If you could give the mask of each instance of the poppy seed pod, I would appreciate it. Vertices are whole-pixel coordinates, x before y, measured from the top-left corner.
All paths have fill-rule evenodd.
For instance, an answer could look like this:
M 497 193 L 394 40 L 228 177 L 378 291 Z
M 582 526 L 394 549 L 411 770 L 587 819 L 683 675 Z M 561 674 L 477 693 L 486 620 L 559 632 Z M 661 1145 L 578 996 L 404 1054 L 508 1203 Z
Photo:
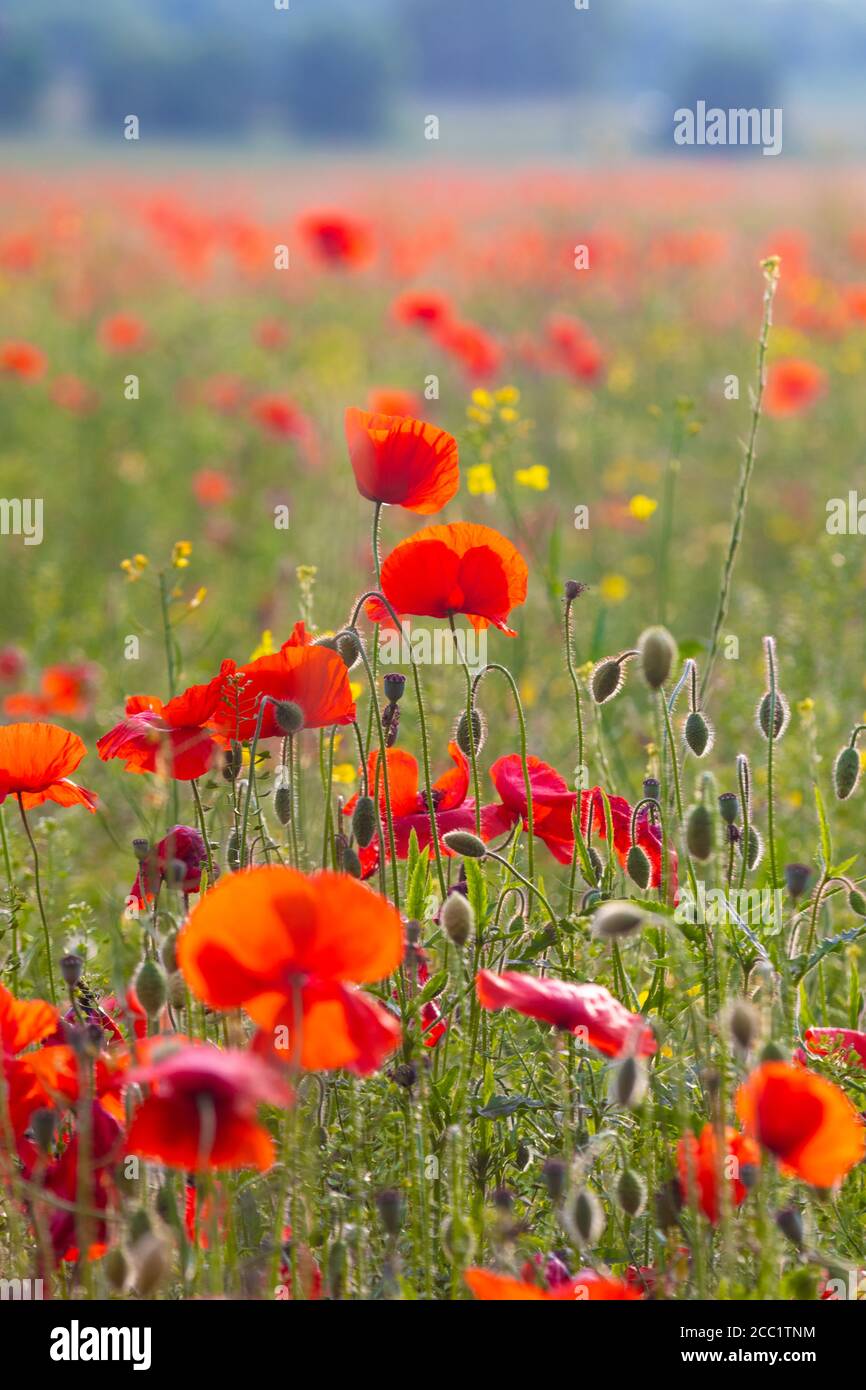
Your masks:
M 777 690 L 774 697 L 772 692 L 765 693 L 758 707 L 757 720 L 759 729 L 765 739 L 769 740 L 770 736 L 771 706 L 775 698 L 775 707 L 773 717 L 773 735 L 774 741 L 780 738 L 787 727 L 790 716 L 790 711 L 785 697 Z
M 60 961 L 61 976 L 68 987 L 72 989 L 77 985 L 81 977 L 84 963 L 82 958 L 76 954 L 70 953 L 62 957 Z
M 699 758 L 703 757 L 712 747 L 714 736 L 712 727 L 702 712 L 694 709 L 687 717 L 684 727 L 684 735 L 686 743 L 694 755 Z
M 567 602 L 571 603 L 577 598 L 585 592 L 588 586 L 582 582 L 569 579 L 564 583 L 564 596 Z
M 590 692 L 595 703 L 599 705 L 606 703 L 617 695 L 622 688 L 625 677 L 625 662 L 634 653 L 627 653 L 615 658 L 604 658 L 596 664 L 590 676 Z
M 352 830 L 358 845 L 362 848 L 369 846 L 375 836 L 377 819 L 375 803 L 369 795 L 360 795 L 358 799 L 352 817 Z
M 661 788 L 659 779 L 652 776 L 646 776 L 643 781 L 643 798 L 647 800 L 653 800 L 658 802 L 660 798 Z
M 784 866 L 784 877 L 787 890 L 793 901 L 797 900 L 806 892 L 812 877 L 812 870 L 808 865 L 800 863 L 791 863 Z
M 646 1200 L 646 1185 L 641 1176 L 633 1168 L 625 1168 L 620 1174 L 616 1190 L 617 1201 L 622 1209 L 630 1218 L 634 1219 L 640 1216 L 645 1208 Z
M 638 648 L 644 677 L 651 689 L 660 690 L 664 685 L 677 658 L 677 644 L 669 631 L 661 626 L 654 626 L 644 630 L 638 641 Z
M 451 941 L 459 948 L 464 946 L 470 935 L 474 925 L 474 912 L 467 898 L 461 892 L 452 892 L 447 897 L 441 911 L 441 923 Z
M 648 1083 L 648 1075 L 646 1067 L 640 1059 L 633 1055 L 627 1055 L 613 1067 L 610 1081 L 609 1096 L 612 1103 L 628 1109 L 635 1109 L 639 1107 L 645 1095 Z
M 728 825 L 734 825 L 738 820 L 740 806 L 739 799 L 736 793 L 729 792 L 725 792 L 718 796 L 719 811 L 723 821 Z
M 844 800 L 852 795 L 858 784 L 861 768 L 859 752 L 856 747 L 847 746 L 839 752 L 834 765 L 833 774 L 835 794 L 839 800 Z
M 629 876 L 640 889 L 645 890 L 649 883 L 651 872 L 651 863 L 646 853 L 640 845 L 633 844 L 627 854 L 626 869 Z
M 464 708 L 457 720 L 454 733 L 454 740 L 465 756 L 470 757 L 472 750 L 469 733 L 469 720 L 467 712 Z M 486 721 L 482 713 L 477 706 L 473 705 L 472 716 L 472 728 L 476 756 L 482 749 L 486 740 L 487 728 Z
M 406 676 L 399 672 L 388 672 L 383 676 L 383 687 L 385 696 L 389 703 L 395 704 L 399 702 L 405 692 Z
M 273 802 L 275 814 L 281 825 L 286 826 L 291 822 L 293 809 L 293 802 L 292 787 L 283 784 L 275 790 Z
M 134 989 L 140 1004 L 150 1019 L 156 1017 L 164 1006 L 166 998 L 166 983 L 165 976 L 157 962 L 149 958 L 141 963 L 134 979 Z
M 454 830 L 446 833 L 442 838 L 443 842 L 449 849 L 465 858 L 483 859 L 488 851 L 483 841 L 477 836 L 470 832 L 459 830 Z
M 698 802 L 691 809 L 688 815 L 686 825 L 686 840 L 689 853 L 695 858 L 701 861 L 710 860 L 714 850 L 714 827 L 712 814 L 703 802 Z
M 592 923 L 592 935 L 598 939 L 609 941 L 617 941 L 631 936 L 638 932 L 647 920 L 645 914 L 626 901 L 604 903 L 596 913 Z
M 582 1188 L 577 1193 L 566 1216 L 566 1221 L 577 1244 L 584 1248 L 596 1245 L 603 1234 L 606 1222 L 602 1206 L 595 1194 L 587 1188 Z
M 140 863 L 147 859 L 150 852 L 150 843 L 148 839 L 141 837 L 131 840 L 132 848 L 136 858 Z
M 296 735 L 303 727 L 304 717 L 302 709 L 293 701 L 277 701 L 274 706 L 274 719 L 279 729 L 288 736 Z

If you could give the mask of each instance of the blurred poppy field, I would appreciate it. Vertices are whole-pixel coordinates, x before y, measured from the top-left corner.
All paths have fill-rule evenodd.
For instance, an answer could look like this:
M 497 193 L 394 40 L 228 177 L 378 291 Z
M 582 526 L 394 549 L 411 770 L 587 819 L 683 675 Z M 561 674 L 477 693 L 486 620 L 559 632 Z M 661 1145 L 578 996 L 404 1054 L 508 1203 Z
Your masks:
M 3 621 L 0 637 L 0 1262 L 4 1276 L 42 1277 L 54 1298 L 629 1300 L 852 1299 L 866 1295 L 866 1087 L 864 806 L 866 475 L 860 444 L 866 359 L 866 184 L 855 174 L 696 162 L 593 170 L 370 167 L 326 159 L 318 167 L 94 166 L 53 176 L 8 166 L 0 181 L 0 500 Z

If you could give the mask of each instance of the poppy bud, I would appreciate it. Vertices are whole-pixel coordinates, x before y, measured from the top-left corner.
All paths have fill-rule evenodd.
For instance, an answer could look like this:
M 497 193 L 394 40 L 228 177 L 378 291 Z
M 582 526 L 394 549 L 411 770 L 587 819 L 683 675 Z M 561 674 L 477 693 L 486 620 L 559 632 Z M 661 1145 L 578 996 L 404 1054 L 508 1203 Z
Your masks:
M 51 1150 L 55 1134 L 57 1118 L 57 1111 L 47 1107 L 41 1107 L 31 1113 L 29 1123 L 35 1143 L 42 1153 L 47 1155 Z
M 240 848 L 241 838 L 238 829 L 232 829 L 227 840 L 226 855 L 226 862 L 231 870 L 237 870 L 240 866 Z
M 686 825 L 686 840 L 689 853 L 698 860 L 705 861 L 711 859 L 714 849 L 714 831 L 713 818 L 707 806 L 702 802 L 698 802 L 691 809 L 688 815 Z
M 441 1240 L 443 1249 L 448 1259 L 453 1263 L 465 1264 L 471 1257 L 474 1247 L 474 1238 L 469 1224 L 460 1216 L 455 1214 L 444 1221 L 441 1228 Z
M 627 1055 L 619 1062 L 613 1065 L 609 1088 L 609 1097 L 612 1103 L 630 1109 L 635 1109 L 639 1107 L 645 1095 L 648 1083 L 647 1069 L 641 1060 L 633 1055 Z
M 136 858 L 141 863 L 148 857 L 150 850 L 150 843 L 148 839 L 140 837 L 132 840 L 132 848 Z
M 803 1247 L 804 1227 L 802 1216 L 798 1210 L 792 1207 L 787 1207 L 776 1212 L 775 1217 L 776 1225 L 789 1241 L 799 1249 Z
M 71 990 L 77 985 L 81 977 L 84 963 L 82 958 L 76 954 L 70 953 L 62 957 L 60 961 L 60 969 L 63 980 Z
M 638 932 L 647 919 L 643 913 L 626 901 L 605 903 L 596 913 L 592 923 L 592 933 L 594 937 L 607 941 L 617 941 L 631 936 Z
M 732 825 L 736 823 L 739 813 L 739 799 L 736 793 L 728 792 L 724 792 L 718 798 L 718 804 L 720 813 L 723 821 L 728 825 Z
M 458 718 L 454 733 L 454 740 L 465 756 L 471 757 L 471 746 L 469 732 L 469 721 L 467 711 L 464 709 Z M 485 719 L 478 707 L 473 704 L 472 719 L 473 738 L 476 755 L 482 750 L 486 738 L 487 728 Z
M 375 836 L 377 820 L 375 803 L 369 795 L 362 795 L 358 797 L 352 818 L 352 830 L 358 845 L 362 848 L 369 846 Z
M 393 1075 L 393 1079 L 395 1083 L 405 1089 L 411 1089 L 417 1079 L 417 1073 L 415 1067 L 408 1063 L 400 1063 L 394 1068 Z
M 848 904 L 852 911 L 859 916 L 866 917 L 866 898 L 857 888 L 853 888 L 849 891 L 848 898 Z
M 631 1218 L 637 1218 L 642 1214 L 646 1201 L 646 1186 L 643 1179 L 634 1169 L 626 1168 L 621 1172 L 617 1185 L 616 1192 L 617 1199 L 622 1210 Z
M 401 1232 L 403 1220 L 403 1197 L 398 1189 L 390 1188 L 379 1192 L 376 1197 L 376 1202 L 384 1230 L 388 1236 L 395 1237 Z
M 293 701 L 277 701 L 274 706 L 274 718 L 277 725 L 282 732 L 288 736 L 296 735 L 304 726 L 304 715 L 300 706 Z
M 582 1188 L 576 1195 L 566 1216 L 566 1223 L 577 1244 L 583 1247 L 595 1246 L 602 1236 L 606 1223 L 603 1209 L 597 1197 L 590 1189 Z
M 643 632 L 638 641 L 638 648 L 641 659 L 643 675 L 651 689 L 660 690 L 665 684 L 677 655 L 677 644 L 668 630 L 661 626 L 653 626 Z
M 861 769 L 859 752 L 856 747 L 847 746 L 841 750 L 836 759 L 833 772 L 835 793 L 838 799 L 844 800 L 851 796 L 858 783 Z
M 243 752 L 242 745 L 236 740 L 232 740 L 229 749 L 225 752 L 222 771 L 223 778 L 227 781 L 235 781 L 240 774 L 243 766 Z
M 812 877 L 812 871 L 809 866 L 801 863 L 791 863 L 784 866 L 784 876 L 787 890 L 792 900 L 797 901 L 806 891 Z
M 760 1054 L 760 1059 L 761 1063 L 783 1061 L 790 1061 L 790 1054 L 778 1044 L 771 1040 L 765 1044 Z
M 588 586 L 582 582 L 569 579 L 565 581 L 564 588 L 564 596 L 567 602 L 571 603 L 585 592 Z
M 452 942 L 460 949 L 464 946 L 470 935 L 474 925 L 474 912 L 467 898 L 461 892 L 452 892 L 447 897 L 441 911 L 441 924 Z
M 359 660 L 361 653 L 361 644 L 357 633 L 348 630 L 341 633 L 336 639 L 336 648 L 347 669 L 351 669 Z
M 442 838 L 443 842 L 449 849 L 465 858 L 483 859 L 487 853 L 486 845 L 479 837 L 469 832 L 460 830 L 446 832 Z
M 580 916 L 586 915 L 593 911 L 603 900 L 601 892 L 594 886 L 589 888 L 587 892 L 583 894 L 580 906 Z
M 132 1252 L 135 1269 L 134 1284 L 137 1292 L 141 1298 L 149 1298 L 168 1274 L 170 1267 L 170 1261 L 163 1241 L 153 1235 L 144 1235 L 134 1246 Z
M 130 1239 L 134 1243 L 152 1232 L 152 1224 L 148 1209 L 140 1206 L 133 1209 L 129 1219 L 129 1229 Z
M 640 889 L 645 890 L 649 883 L 651 871 L 651 864 L 647 855 L 641 846 L 633 844 L 628 852 L 626 864 L 627 873 Z
M 394 704 L 399 702 L 405 691 L 406 676 L 399 672 L 389 672 L 384 675 L 383 682 L 384 693 L 389 703 Z
M 748 852 L 746 851 L 745 838 L 741 844 L 741 852 L 745 855 L 748 868 L 751 872 L 757 867 L 761 860 L 763 853 L 763 842 L 761 836 L 754 826 L 750 825 L 748 833 Z
M 754 1007 L 746 1000 L 740 999 L 733 1002 L 727 1012 L 727 1025 L 732 1038 L 737 1047 L 744 1056 L 750 1052 L 760 1034 L 760 1016 Z
M 694 709 L 687 717 L 684 727 L 684 735 L 686 743 L 695 756 L 701 758 L 711 749 L 714 738 L 712 727 L 702 712 Z
M 187 990 L 185 978 L 180 970 L 174 970 L 167 976 L 167 1003 L 176 1012 L 186 1009 L 187 1001 Z
M 292 787 L 283 785 L 276 788 L 273 800 L 274 810 L 277 818 L 281 825 L 285 826 L 289 824 L 292 818 L 293 802 Z
M 528 1145 L 523 1141 L 519 1141 L 515 1147 L 514 1156 L 515 1165 L 519 1171 L 523 1172 L 527 1167 L 531 1158 L 531 1151 Z
M 142 1007 L 150 1019 L 156 1017 L 164 1006 L 166 998 L 166 984 L 165 977 L 157 962 L 149 958 L 141 962 L 133 982 L 136 995 Z
M 672 1179 L 658 1190 L 654 1200 L 656 1224 L 660 1230 L 665 1231 L 677 1224 L 683 1201 L 683 1194 L 678 1180 Z
M 643 779 L 643 798 L 649 800 L 659 801 L 661 789 L 659 779 L 655 777 L 649 776 Z
M 103 1261 L 102 1267 L 105 1273 L 107 1282 L 111 1290 L 116 1293 L 122 1292 L 125 1288 L 129 1272 L 129 1265 L 123 1250 L 120 1246 L 113 1246 L 107 1253 Z
M 167 935 L 162 945 L 160 956 L 162 964 L 165 969 L 169 974 L 177 970 L 176 946 L 178 933 L 174 931 Z
M 595 704 L 602 705 L 616 696 L 623 686 L 625 677 L 625 661 L 635 653 L 626 653 L 616 658 L 604 658 L 596 664 L 590 676 L 590 691 Z
M 342 857 L 342 866 L 344 873 L 355 879 L 360 879 L 362 876 L 362 867 L 359 857 L 355 851 L 351 846 L 347 845 L 343 848 Z
M 542 1174 L 551 1202 L 558 1203 L 562 1198 L 566 1190 L 567 1182 L 567 1167 L 564 1161 L 558 1157 L 552 1157 L 547 1159 L 542 1168 Z
M 787 726 L 790 715 L 788 704 L 781 692 L 777 690 L 774 698 L 772 692 L 765 693 L 758 707 L 757 719 L 759 729 L 765 739 L 770 740 L 770 730 L 771 706 L 775 697 L 775 708 L 773 718 L 773 737 L 774 741 L 782 735 Z
M 587 876 L 583 874 L 584 879 L 592 888 L 599 882 L 604 868 L 603 862 L 599 853 L 594 846 L 588 846 L 588 858 L 593 870 L 595 874 L 595 879 L 592 883 Z

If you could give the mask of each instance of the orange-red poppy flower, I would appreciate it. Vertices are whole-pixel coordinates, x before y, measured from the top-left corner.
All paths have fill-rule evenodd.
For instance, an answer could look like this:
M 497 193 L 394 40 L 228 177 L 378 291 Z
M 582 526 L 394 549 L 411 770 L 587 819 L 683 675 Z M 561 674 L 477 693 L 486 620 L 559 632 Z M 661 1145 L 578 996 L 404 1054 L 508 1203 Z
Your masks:
M 97 799 L 95 794 L 70 781 L 69 774 L 76 769 L 86 753 L 85 745 L 77 735 L 52 724 L 37 721 L 32 723 L 16 723 L 0 728 L 0 802 L 9 794 L 20 795 L 23 806 L 28 809 L 49 800 L 63 806 L 84 805 L 90 812 L 95 810 Z
M 301 624 L 277 653 L 262 656 L 238 668 L 231 662 L 223 662 L 221 696 L 209 725 L 221 741 L 253 739 L 262 699 L 294 703 L 301 710 L 305 729 L 350 724 L 356 715 L 346 666 L 340 655 L 330 648 L 312 644 Z M 259 736 L 266 738 L 283 736 L 274 718 L 273 704 L 266 704 Z
M 650 818 L 649 808 L 645 807 L 639 812 L 635 828 L 635 843 L 645 850 L 651 866 L 650 887 L 659 887 L 661 879 L 661 863 L 662 837 L 659 825 Z M 626 798 L 609 795 L 614 848 L 620 863 L 624 866 L 631 846 L 632 808 Z M 584 836 L 589 832 L 590 816 L 594 833 L 604 841 L 607 837 L 607 822 L 601 788 L 595 787 L 581 794 L 581 829 Z M 668 874 L 670 891 L 675 896 L 678 886 L 678 859 L 675 849 L 668 847 Z
M 424 514 L 437 512 L 454 496 L 459 486 L 458 450 L 455 439 L 444 430 L 406 415 L 373 414 L 350 407 L 345 413 L 345 433 L 356 484 L 361 495 L 371 501 L 402 506 L 408 510 Z
M 842 1060 L 857 1059 L 855 1064 L 866 1068 L 866 1033 L 848 1029 L 828 1027 L 815 1027 L 805 1030 L 804 1037 L 809 1054 L 826 1057 L 835 1056 Z
M 801 359 L 786 359 L 775 363 L 769 368 L 764 395 L 764 406 L 768 414 L 775 416 L 788 416 L 797 414 L 813 406 L 827 388 L 827 374 L 811 362 Z
M 136 773 L 162 773 L 176 780 L 187 781 L 203 776 L 211 765 L 217 745 L 214 735 L 206 726 L 217 715 L 222 695 L 225 670 L 231 669 L 231 663 L 224 663 L 220 674 L 207 683 L 193 686 L 164 704 L 158 697 L 146 695 L 131 696 L 125 707 L 127 717 L 99 739 L 96 746 L 101 760 L 123 759 L 126 770 Z
M 178 964 L 195 995 L 218 1010 L 243 1007 L 263 1031 L 262 1046 L 275 1051 L 287 1064 L 296 1061 L 307 1070 L 351 1067 L 362 1072 L 373 1070 L 400 1042 L 400 1027 L 391 1012 L 353 986 L 379 980 L 393 972 L 402 958 L 404 946 L 401 918 L 392 905 L 355 880 L 326 871 L 307 877 L 292 869 L 274 866 L 242 871 L 222 878 L 193 910 L 178 939 Z
M 137 349 L 145 343 L 146 331 L 144 324 L 137 316 L 126 313 L 117 313 L 104 319 L 99 328 L 99 338 L 102 346 L 109 351 L 117 353 Z
M 291 1092 L 274 1067 L 253 1053 L 236 1049 L 221 1050 L 210 1044 L 189 1042 L 172 1037 L 162 1037 L 141 1046 L 143 1061 L 129 1072 L 129 1080 L 148 1087 L 147 1097 L 134 1115 L 127 1141 L 126 1150 L 187 1171 L 247 1167 L 267 1170 L 274 1161 L 274 1145 L 268 1132 L 256 1119 L 259 1104 L 290 1105 Z
M 617 1056 L 626 1048 L 640 1055 L 654 1055 L 657 1045 L 652 1030 L 641 1015 L 632 1014 L 602 986 L 591 983 L 575 983 L 536 977 L 516 972 L 497 973 L 482 969 L 476 976 L 477 997 L 482 1006 L 491 1010 L 509 1008 L 581 1037 L 591 1046 L 608 1056 Z
M 712 1124 L 707 1124 L 696 1138 L 691 1132 L 680 1139 L 677 1149 L 677 1159 L 680 1185 L 684 1201 L 688 1201 L 690 1190 L 694 1189 L 698 1205 L 711 1222 L 716 1223 L 719 1217 L 720 1201 L 719 1178 L 728 1183 L 729 1200 L 730 1206 L 739 1206 L 745 1198 L 748 1190 L 741 1178 L 743 1167 L 757 1167 L 760 1162 L 760 1150 L 754 1140 L 730 1127 L 725 1128 L 725 1151 L 719 1160 L 716 1133 Z
M 468 322 L 457 322 L 446 320 L 437 325 L 436 340 L 457 361 L 471 380 L 485 380 L 497 375 L 503 360 L 503 351 L 495 339 L 479 326 Z
M 26 1178 L 60 1201 L 46 1205 L 44 1216 L 55 1260 L 77 1261 L 79 1257 L 76 1205 L 82 1200 L 82 1184 L 79 1172 L 79 1135 L 76 1128 L 66 1137 L 59 1152 L 46 1165 L 34 1145 L 26 1141 L 21 1147 L 21 1157 Z M 92 1237 L 87 1253 L 88 1260 L 98 1259 L 106 1252 L 109 1226 L 103 1216 L 93 1214 L 106 1212 L 116 1201 L 114 1170 L 122 1145 L 122 1125 L 97 1100 L 91 1103 L 86 1170 L 84 1177 L 85 1202 L 91 1214 L 90 1228 Z
M 444 618 L 464 614 L 478 631 L 492 624 L 511 637 L 517 634 L 507 624 L 510 610 L 526 601 L 528 571 L 524 559 L 510 541 L 491 528 L 478 524 L 461 522 L 427 527 L 396 546 L 383 563 L 381 574 L 382 591 L 399 616 L 408 615 Z M 370 599 L 366 609 L 371 619 L 393 625 L 387 609 L 379 600 Z
M 606 1277 L 593 1270 L 585 1270 L 548 1290 L 535 1283 L 481 1268 L 469 1268 L 463 1277 L 477 1300 L 484 1301 L 635 1301 L 641 1299 L 642 1292 L 616 1277 Z
M 570 792 L 564 779 L 550 766 L 534 756 L 529 756 L 526 761 L 532 796 L 534 834 L 544 842 L 559 862 L 570 863 L 574 848 L 573 813 L 578 794 Z M 522 820 L 524 828 L 528 828 L 528 804 L 522 759 L 516 754 L 500 758 L 491 766 L 490 773 L 501 803 L 483 807 L 482 824 L 485 839 L 507 832 L 517 820 Z
M 8 341 L 0 345 L 0 372 L 27 380 L 35 380 L 43 375 L 47 365 L 46 355 L 40 349 L 29 343 L 17 341 Z
M 767 1062 L 758 1067 L 736 1093 L 736 1110 L 745 1130 L 780 1161 L 784 1169 L 817 1187 L 828 1188 L 843 1178 L 866 1154 L 866 1130 L 853 1104 L 839 1087 L 812 1072 L 785 1062 Z
M 340 211 L 311 211 L 301 219 L 300 230 L 313 256 L 322 264 L 333 267 L 353 270 L 362 268 L 372 260 L 374 253 L 373 237 L 367 223 Z
M 433 291 L 406 291 L 397 297 L 392 306 L 392 315 L 398 323 L 417 326 L 428 329 L 437 328 L 452 319 L 453 311 L 450 302 L 445 296 Z
M 277 438 L 303 438 L 308 431 L 309 424 L 304 414 L 287 396 L 274 393 L 259 396 L 251 402 L 250 411 L 253 418 L 264 431 Z
M 418 418 L 422 405 L 421 399 L 416 392 L 395 387 L 382 387 L 371 390 L 368 396 L 368 410 L 373 415 L 379 415 Z
M 24 692 L 12 694 L 6 697 L 3 703 L 4 712 L 10 716 L 22 718 L 59 716 L 80 719 L 87 715 L 91 706 L 96 673 L 95 667 L 87 663 L 61 663 L 45 668 L 41 675 L 39 692 L 34 694 Z

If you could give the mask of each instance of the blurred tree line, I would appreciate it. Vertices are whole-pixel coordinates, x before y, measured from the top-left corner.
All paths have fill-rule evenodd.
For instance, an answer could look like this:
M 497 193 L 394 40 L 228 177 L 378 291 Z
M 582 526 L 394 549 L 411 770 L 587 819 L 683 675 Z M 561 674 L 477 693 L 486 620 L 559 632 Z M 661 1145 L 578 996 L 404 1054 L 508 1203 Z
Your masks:
M 829 0 L 823 8 L 805 0 L 728 0 L 724 7 L 695 6 L 694 0 L 591 0 L 588 9 L 578 13 L 573 0 L 288 0 L 289 9 L 275 8 L 282 0 L 0 0 L 0 124 L 7 129 L 37 124 L 53 92 L 72 88 L 78 95 L 84 125 L 116 130 L 127 113 L 136 113 L 150 132 L 202 136 L 240 135 L 260 127 L 290 129 L 302 137 L 375 137 L 385 132 L 399 96 L 479 101 L 600 91 L 607 95 L 650 87 L 677 105 L 690 103 L 695 92 L 720 105 L 768 104 L 789 75 L 841 64 L 856 72 L 866 60 L 866 7 L 861 0 Z

